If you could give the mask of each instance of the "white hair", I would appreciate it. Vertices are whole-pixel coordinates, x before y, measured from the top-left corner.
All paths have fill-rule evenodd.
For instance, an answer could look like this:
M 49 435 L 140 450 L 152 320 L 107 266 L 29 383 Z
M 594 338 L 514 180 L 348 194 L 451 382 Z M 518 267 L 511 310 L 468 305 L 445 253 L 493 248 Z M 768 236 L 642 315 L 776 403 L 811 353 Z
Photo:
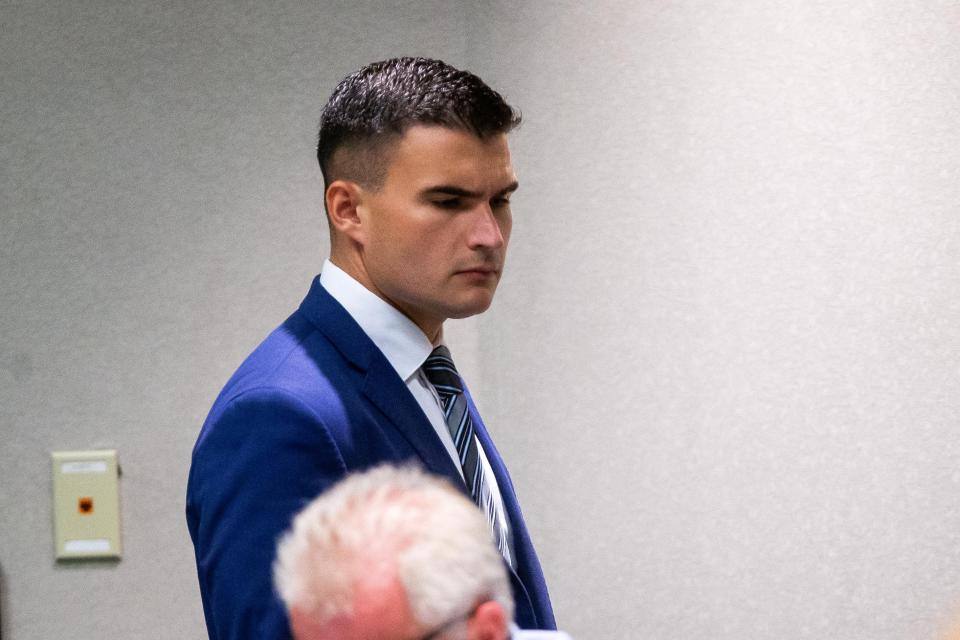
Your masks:
M 311 502 L 294 520 L 292 527 L 280 541 L 274 567 L 274 579 L 278 593 L 289 611 L 295 607 L 322 623 L 339 614 L 349 614 L 352 609 L 352 591 L 357 579 L 374 571 L 395 571 L 406 593 L 415 620 L 426 626 L 440 625 L 460 615 L 466 616 L 483 600 L 497 601 L 511 620 L 513 613 L 513 600 L 503 560 L 492 541 L 490 528 L 483 513 L 467 498 L 444 480 L 413 467 L 381 466 L 349 476 Z

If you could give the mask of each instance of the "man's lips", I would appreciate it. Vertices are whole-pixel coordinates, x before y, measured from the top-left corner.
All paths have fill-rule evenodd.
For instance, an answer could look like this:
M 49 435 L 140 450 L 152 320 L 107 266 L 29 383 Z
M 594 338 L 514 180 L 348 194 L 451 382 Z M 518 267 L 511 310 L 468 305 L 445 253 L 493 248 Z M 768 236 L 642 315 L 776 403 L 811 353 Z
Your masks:
M 481 276 L 499 275 L 500 269 L 491 265 L 485 265 L 481 266 L 471 267 L 457 270 L 456 274 Z

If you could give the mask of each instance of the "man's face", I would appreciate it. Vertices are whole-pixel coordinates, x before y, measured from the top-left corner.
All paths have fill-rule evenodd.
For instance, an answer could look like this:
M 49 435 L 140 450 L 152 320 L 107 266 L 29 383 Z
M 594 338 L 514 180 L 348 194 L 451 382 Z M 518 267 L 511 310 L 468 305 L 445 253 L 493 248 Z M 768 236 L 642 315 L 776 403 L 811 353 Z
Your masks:
M 408 316 L 433 340 L 446 318 L 463 318 L 488 309 L 501 275 L 512 224 L 509 198 L 517 186 L 505 133 L 481 139 L 470 133 L 441 126 L 412 126 L 393 146 L 384 183 L 378 191 L 360 188 L 357 212 L 361 224 L 353 238 L 358 245 L 361 282 Z

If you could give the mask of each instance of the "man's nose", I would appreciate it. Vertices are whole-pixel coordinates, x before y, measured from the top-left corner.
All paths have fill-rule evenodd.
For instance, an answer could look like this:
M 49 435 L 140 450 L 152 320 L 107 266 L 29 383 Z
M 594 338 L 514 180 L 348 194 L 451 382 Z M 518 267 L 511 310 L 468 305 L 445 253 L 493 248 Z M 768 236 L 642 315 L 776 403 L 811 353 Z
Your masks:
M 468 242 L 471 248 L 487 247 L 494 248 L 501 248 L 505 243 L 501 222 L 495 214 L 489 203 L 484 203 L 479 205 L 473 213 L 473 222 Z

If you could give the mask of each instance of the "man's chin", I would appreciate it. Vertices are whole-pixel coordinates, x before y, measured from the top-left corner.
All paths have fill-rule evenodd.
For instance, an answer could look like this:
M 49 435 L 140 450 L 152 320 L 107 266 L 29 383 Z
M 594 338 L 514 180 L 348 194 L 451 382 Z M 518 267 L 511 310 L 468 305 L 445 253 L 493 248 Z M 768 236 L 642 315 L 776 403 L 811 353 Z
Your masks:
M 450 308 L 447 312 L 446 317 L 450 319 L 462 319 L 483 313 L 491 306 L 493 299 L 492 293 L 482 298 Z

